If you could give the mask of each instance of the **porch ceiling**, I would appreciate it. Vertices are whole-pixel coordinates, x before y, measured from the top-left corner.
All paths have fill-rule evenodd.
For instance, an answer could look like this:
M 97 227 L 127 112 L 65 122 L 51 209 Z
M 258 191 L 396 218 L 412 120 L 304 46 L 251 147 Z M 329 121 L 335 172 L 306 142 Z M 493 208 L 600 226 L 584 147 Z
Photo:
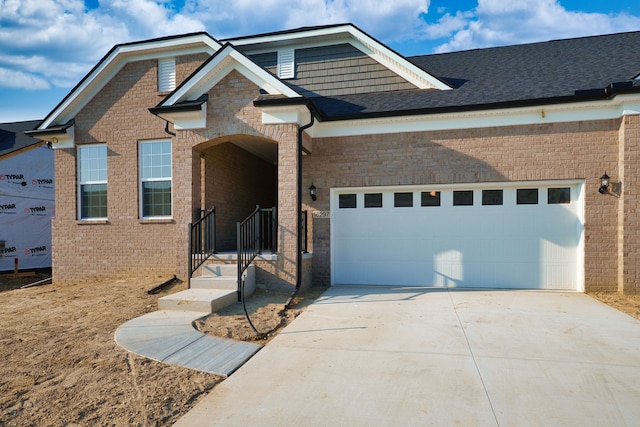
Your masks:
M 277 165 L 278 147 L 276 143 L 248 137 L 234 137 L 230 142 L 264 160 L 272 164 Z

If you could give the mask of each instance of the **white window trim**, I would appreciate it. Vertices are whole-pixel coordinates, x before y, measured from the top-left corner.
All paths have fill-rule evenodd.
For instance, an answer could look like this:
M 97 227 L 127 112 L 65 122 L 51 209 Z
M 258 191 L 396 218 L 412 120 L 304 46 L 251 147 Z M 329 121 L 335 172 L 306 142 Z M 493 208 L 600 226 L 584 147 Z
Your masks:
M 106 143 L 101 143 L 97 144 L 91 144 L 81 145 L 77 147 L 77 165 L 78 163 L 77 172 L 77 217 L 79 221 L 104 221 L 108 219 L 108 216 L 102 217 L 82 217 L 82 185 L 88 185 L 103 184 L 107 185 L 107 191 L 108 189 L 108 177 L 106 180 L 88 181 L 81 181 L 81 169 L 82 167 L 80 163 L 81 156 L 80 155 L 80 151 L 85 148 L 106 146 Z M 107 171 L 108 169 L 108 155 L 106 159 L 107 163 Z
M 139 218 L 143 220 L 157 220 L 172 219 L 173 217 L 174 196 L 173 175 L 173 143 L 171 139 L 158 139 L 154 140 L 142 140 L 138 142 L 138 181 L 139 203 Z M 162 143 L 168 141 L 171 145 L 171 176 L 169 179 L 165 178 L 152 178 L 142 179 L 142 161 L 141 148 L 143 144 L 158 143 Z M 143 184 L 145 182 L 166 182 L 166 181 L 170 182 L 171 188 L 171 211 L 170 215 L 160 216 L 144 216 L 144 200 L 143 193 L 144 195 Z

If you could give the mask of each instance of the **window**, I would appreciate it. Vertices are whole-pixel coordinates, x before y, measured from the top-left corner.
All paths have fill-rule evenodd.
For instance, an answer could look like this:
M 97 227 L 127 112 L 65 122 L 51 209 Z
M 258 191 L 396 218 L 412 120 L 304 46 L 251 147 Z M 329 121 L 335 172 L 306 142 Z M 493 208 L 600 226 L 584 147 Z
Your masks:
M 428 192 L 421 192 L 421 206 L 425 207 L 426 206 L 440 206 L 440 192 L 438 191 L 432 191 Z
M 381 208 L 382 206 L 382 193 L 367 193 L 365 194 L 364 203 L 364 207 L 367 208 Z
M 503 205 L 503 190 L 482 190 L 482 205 Z
M 107 151 L 106 144 L 100 144 L 98 145 L 86 145 L 78 147 L 78 213 L 80 219 L 107 219 Z
M 413 205 L 413 193 L 409 192 L 403 192 L 401 193 L 394 193 L 394 207 L 412 207 Z
M 140 142 L 139 148 L 140 152 L 139 156 L 140 166 L 140 209 L 142 218 L 167 217 L 171 217 L 172 213 L 172 166 L 171 141 L 167 140 L 150 141 Z
M 548 188 L 548 204 L 569 204 L 571 201 L 571 195 L 569 186 L 562 188 Z
M 521 205 L 526 204 L 538 204 L 538 189 L 517 189 L 517 204 Z
M 168 92 L 174 90 L 176 86 L 176 63 L 175 58 L 171 57 L 172 58 L 164 58 L 158 60 L 158 92 Z
M 357 206 L 356 198 L 356 194 L 340 194 L 339 197 L 339 208 L 343 209 L 348 208 L 356 208 Z
M 466 190 L 464 191 L 453 191 L 453 206 L 473 206 L 473 190 Z

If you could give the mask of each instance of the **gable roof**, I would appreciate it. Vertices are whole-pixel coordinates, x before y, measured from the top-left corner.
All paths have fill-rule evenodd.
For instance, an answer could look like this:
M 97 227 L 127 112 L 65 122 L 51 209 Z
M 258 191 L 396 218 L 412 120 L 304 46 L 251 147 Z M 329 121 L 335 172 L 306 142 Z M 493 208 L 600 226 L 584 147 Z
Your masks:
M 336 45 L 344 43 L 348 43 L 369 56 L 374 60 L 400 76 L 420 89 L 432 89 L 447 90 L 451 89 L 447 82 L 430 73 L 427 69 L 419 67 L 409 61 L 404 57 L 364 32 L 352 24 L 338 24 L 325 26 L 305 27 L 292 30 L 281 31 L 223 40 L 232 44 L 238 49 L 246 53 L 268 52 L 279 48 L 291 46 L 300 49 L 306 47 Z
M 65 124 L 74 118 L 78 111 L 92 99 L 111 79 L 123 66 L 130 62 L 147 59 L 157 59 L 167 57 L 205 52 L 212 54 L 222 46 L 206 32 L 198 32 L 175 36 L 170 36 L 116 45 L 104 56 L 39 125 L 37 129 L 46 129 L 52 126 Z
M 26 121 L 6 123 L 0 123 L 0 158 L 6 155 L 22 150 L 26 149 L 32 146 L 40 145 L 44 141 L 28 136 L 24 132 L 33 128 L 41 121 L 37 120 L 33 120 L 31 121 Z
M 301 95 L 288 85 L 258 65 L 242 53 L 238 51 L 229 43 L 226 44 L 208 59 L 155 107 L 149 108 L 149 112 L 173 123 L 176 129 L 180 129 L 205 126 L 206 120 L 206 108 L 207 92 L 232 71 L 235 70 L 254 83 L 265 93 L 272 96 L 281 96 L 290 99 L 301 99 Z
M 449 91 L 425 90 L 412 90 L 313 98 L 312 102 L 322 120 L 333 120 L 478 110 L 609 99 L 623 93 L 640 93 L 640 31 L 634 32 L 560 40 L 538 43 L 411 57 L 409 61 L 422 68 L 427 69 L 455 88 Z M 268 105 L 274 101 L 258 100 L 257 105 Z

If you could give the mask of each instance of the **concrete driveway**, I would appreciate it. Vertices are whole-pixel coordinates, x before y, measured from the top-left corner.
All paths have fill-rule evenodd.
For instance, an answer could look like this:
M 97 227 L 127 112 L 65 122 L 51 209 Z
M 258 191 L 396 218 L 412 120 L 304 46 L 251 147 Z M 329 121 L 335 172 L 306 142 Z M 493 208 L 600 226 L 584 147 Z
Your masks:
M 617 311 L 583 294 L 533 291 L 440 290 L 411 288 L 337 286 L 331 288 L 287 328 L 178 422 L 177 426 L 374 426 L 637 426 L 640 421 L 640 321 Z

